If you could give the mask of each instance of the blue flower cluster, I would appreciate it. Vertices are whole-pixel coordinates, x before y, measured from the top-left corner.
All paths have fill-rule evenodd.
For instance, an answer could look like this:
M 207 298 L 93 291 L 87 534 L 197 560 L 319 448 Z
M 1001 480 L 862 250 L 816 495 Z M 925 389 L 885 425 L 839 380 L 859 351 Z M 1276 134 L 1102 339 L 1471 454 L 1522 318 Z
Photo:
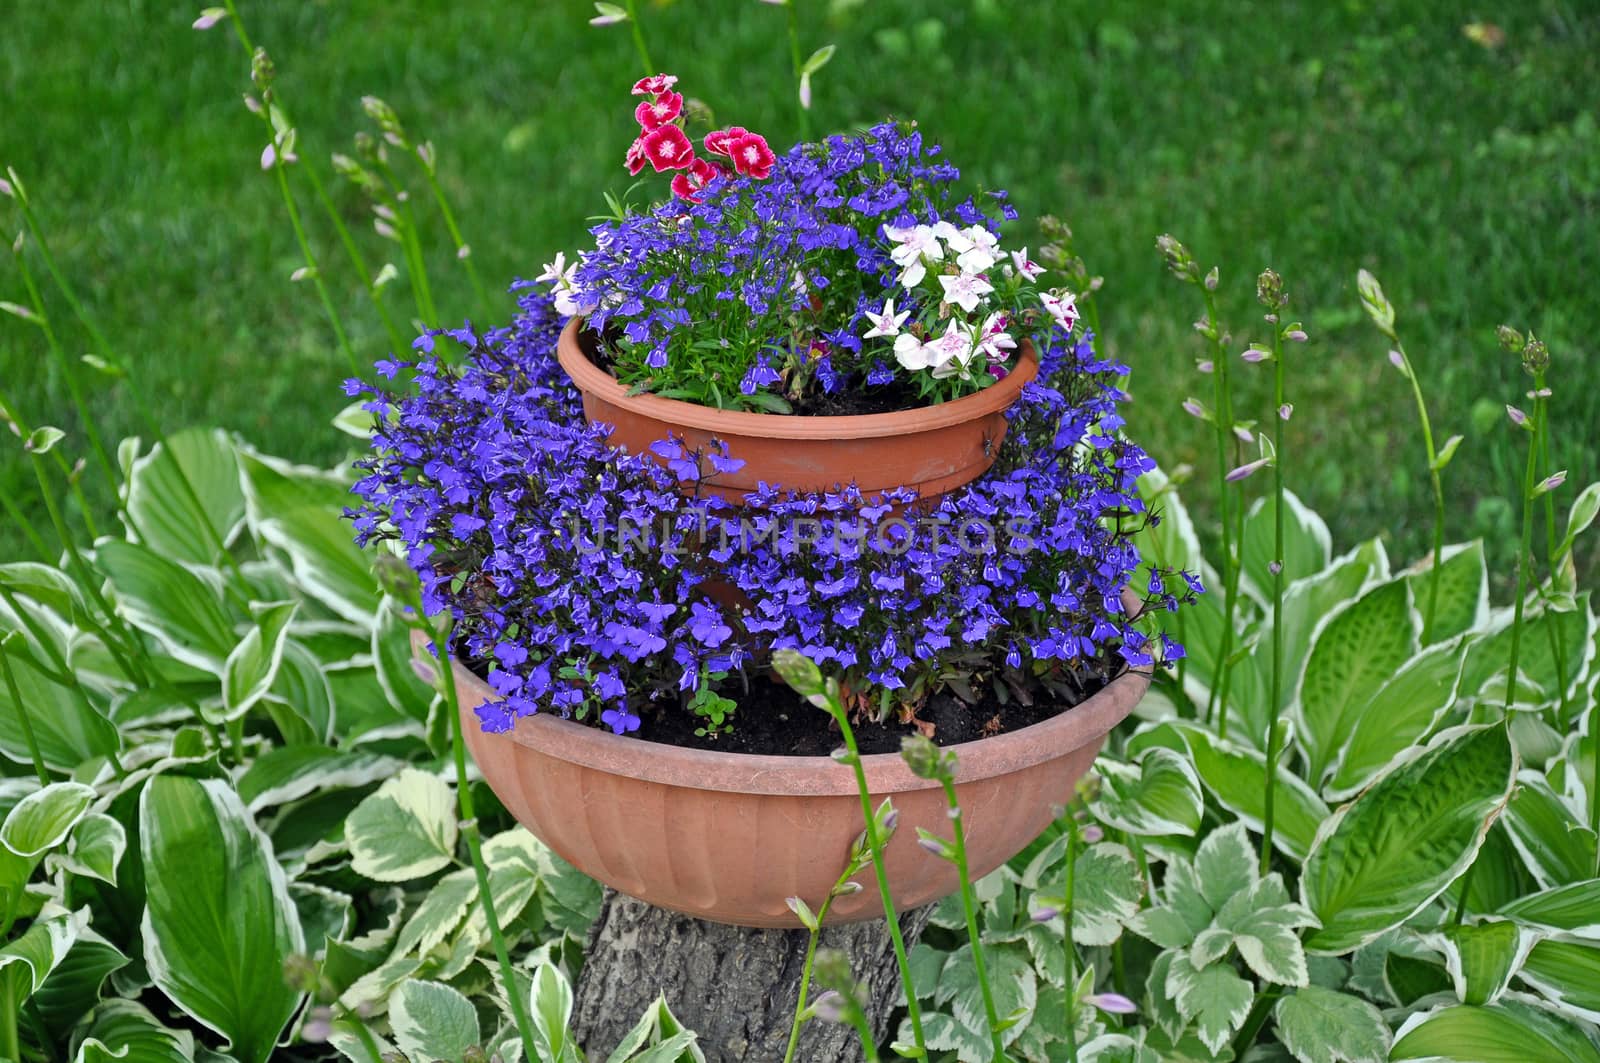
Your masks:
M 1150 664 L 1155 649 L 1130 622 L 1119 596 L 1141 564 L 1129 534 L 1147 515 L 1134 482 L 1153 463 L 1118 435 L 1121 367 L 1061 332 L 1041 348 L 1041 376 L 1024 390 L 995 466 L 985 477 L 929 506 L 905 496 L 866 506 L 858 493 L 750 496 L 744 508 L 683 494 L 676 481 L 690 467 L 707 480 L 738 463 L 737 453 L 687 454 L 670 439 L 655 446 L 675 467 L 607 447 L 603 429 L 589 426 L 554 354 L 561 322 L 546 292 L 525 293 L 515 326 L 480 334 L 462 328 L 421 337 L 412 393 L 402 396 L 350 382 L 378 418 L 373 448 L 355 490 L 364 503 L 351 511 L 359 540 L 396 539 L 421 577 L 427 608 L 452 610 L 463 652 L 483 665 L 503 700 L 478 710 L 485 730 L 506 731 L 519 716 L 548 709 L 630 732 L 657 711 L 703 712 L 732 698 L 773 648 L 799 648 L 832 672 L 867 712 L 910 709 L 946 687 L 965 697 L 1052 697 L 1075 668 Z M 1162 609 L 1180 605 L 1155 575 L 1138 593 Z M 466 360 L 442 358 L 433 346 L 448 339 L 468 349 Z M 1167 660 L 1183 652 L 1168 641 Z
M 946 221 L 964 226 L 981 225 L 998 234 L 997 223 L 971 198 L 959 198 L 953 183 L 959 174 L 912 126 L 885 122 L 858 136 L 837 136 L 793 147 L 764 180 L 737 178 L 714 181 L 698 205 L 679 199 L 594 227 L 595 248 L 583 254 L 574 274 L 572 304 L 590 309 L 588 326 L 608 338 L 614 374 L 627 386 L 644 383 L 657 392 L 714 406 L 753 405 L 780 380 L 779 365 L 795 393 L 798 373 L 827 393 L 849 383 L 884 383 L 894 375 L 887 361 L 861 362 L 864 314 L 880 308 L 899 271 L 882 227 Z M 1003 193 L 992 193 L 1003 218 L 1016 217 Z

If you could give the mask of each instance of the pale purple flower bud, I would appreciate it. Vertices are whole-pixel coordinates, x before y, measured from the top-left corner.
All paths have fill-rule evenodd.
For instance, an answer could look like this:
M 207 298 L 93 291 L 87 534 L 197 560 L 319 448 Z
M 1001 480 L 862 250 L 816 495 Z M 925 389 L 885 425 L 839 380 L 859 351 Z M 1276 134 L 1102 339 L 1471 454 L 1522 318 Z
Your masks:
M 1250 347 L 1240 356 L 1246 363 L 1258 363 L 1267 360 L 1270 356 L 1270 351 L 1257 347 Z
M 198 31 L 209 30 L 228 15 L 224 8 L 212 7 L 204 9 L 192 24 L 192 28 Z
M 1220 275 L 1218 267 L 1213 266 L 1211 270 L 1205 275 L 1203 283 L 1207 291 L 1215 291 L 1219 284 Z
M 1196 362 L 1196 367 L 1197 371 L 1203 374 L 1210 374 L 1214 372 L 1215 367 L 1213 361 L 1207 359 Z
M 1085 1002 L 1104 1012 L 1114 1014 L 1132 1014 L 1137 1012 L 1137 1007 L 1133 1001 L 1120 994 L 1107 992 L 1092 994 L 1084 998 Z
M 1269 573 L 1275 576 L 1281 573 L 1283 569 L 1283 565 L 1279 560 L 1274 560 L 1268 563 Z
M 613 15 L 602 15 L 594 17 L 589 20 L 590 25 L 598 27 L 603 27 L 626 21 L 626 14 L 615 14 Z
M 843 997 L 838 991 L 829 989 L 823 992 L 816 997 L 810 1006 L 813 1013 L 817 1018 L 827 1022 L 840 1022 L 843 1015 Z
M 1401 353 L 1397 350 L 1391 349 L 1388 353 L 1389 360 L 1394 367 L 1403 371 L 1405 370 L 1405 360 Z
M 1527 427 L 1528 423 L 1528 417 L 1524 412 L 1517 408 L 1508 404 L 1506 410 L 1509 418 L 1513 424 L 1519 427 Z
M 380 235 L 388 239 L 398 242 L 400 241 L 400 236 L 394 227 L 382 219 L 375 219 L 374 224 L 375 231 Z
M 883 823 L 883 829 L 888 832 L 892 832 L 897 828 L 899 813 L 899 809 L 891 809 Z
M 432 171 L 435 164 L 435 152 L 434 147 L 430 142 L 426 142 L 416 147 L 416 154 L 425 167 Z
M 1205 411 L 1202 405 L 1196 399 L 1188 398 L 1182 404 L 1182 409 L 1187 413 L 1194 417 L 1203 419 L 1205 416 Z
M 10 182 L 0 177 L 0 194 L 4 195 L 8 198 L 14 198 L 14 191 Z
M 1057 917 L 1059 913 L 1057 909 L 1046 906 L 1035 909 L 1030 912 L 1030 917 L 1033 921 L 1042 923 L 1047 922 Z
M 0 311 L 11 314 L 25 321 L 35 321 L 39 318 L 31 308 L 9 301 L 0 301 Z
M 1285 333 L 1285 339 L 1295 342 L 1305 342 L 1308 338 L 1306 332 L 1302 329 L 1292 329 Z
M 382 203 L 373 206 L 373 210 L 376 215 L 386 221 L 392 222 L 396 220 L 396 215 L 393 209 Z
M 260 166 L 263 171 L 271 170 L 277 162 L 277 150 L 275 144 L 269 143 L 263 150 L 260 157 Z
M 1270 459 L 1262 458 L 1245 464 L 1229 471 L 1224 478 L 1229 482 L 1237 482 L 1243 480 L 1270 463 Z
M 313 267 L 307 266 L 302 266 L 292 272 L 290 278 L 291 282 L 298 282 L 316 276 L 317 272 Z
M 1285 403 L 1278 408 L 1278 415 L 1280 419 L 1286 422 L 1290 420 L 1294 409 L 1293 404 Z
M 947 818 L 953 821 L 961 818 L 961 811 L 959 806 L 952 806 L 946 811 Z
M 387 130 L 383 132 L 383 136 L 386 142 L 395 147 L 404 149 L 407 145 L 403 137 L 398 133 L 392 130 Z
M 934 839 L 925 837 L 918 839 L 918 844 L 928 852 L 937 856 L 944 856 L 944 846 L 938 841 Z
M 12 244 L 12 249 L 14 254 L 21 254 L 25 241 L 26 230 L 19 230 L 15 239 Z
M 1233 433 L 1239 440 L 1245 443 L 1249 443 L 1254 442 L 1254 436 L 1251 430 L 1246 425 L 1235 424 L 1232 429 Z
M 1550 398 L 1553 393 L 1550 388 L 1539 388 L 1526 393 L 1529 400 L 1535 400 L 1543 398 Z
M 798 91 L 798 96 L 800 104 L 803 108 L 809 110 L 812 105 L 812 88 L 810 74 L 806 73 L 801 76 Z
M 1090 844 L 1094 844 L 1103 840 L 1104 836 L 1103 830 L 1097 825 L 1090 824 L 1084 827 L 1081 833 L 1083 842 Z
M 841 883 L 832 891 L 835 896 L 840 896 L 851 895 L 862 891 L 864 888 L 861 883 L 852 880 Z
M 259 115 L 262 111 L 262 104 L 257 98 L 250 94 L 244 94 L 243 98 L 244 104 L 250 112 Z
M 1567 470 L 1560 470 L 1541 481 L 1535 488 L 1535 495 L 1542 495 L 1563 485 L 1567 477 Z
M 463 244 L 457 251 L 457 258 L 464 261 L 471 257 L 471 249 L 470 245 Z

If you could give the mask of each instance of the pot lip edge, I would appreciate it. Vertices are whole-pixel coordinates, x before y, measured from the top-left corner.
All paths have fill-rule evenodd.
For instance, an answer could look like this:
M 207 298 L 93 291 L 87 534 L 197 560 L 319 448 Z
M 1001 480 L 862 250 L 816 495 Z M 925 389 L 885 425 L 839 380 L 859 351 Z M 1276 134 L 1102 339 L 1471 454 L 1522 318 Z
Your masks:
M 799 416 L 720 409 L 644 393 L 632 396 L 614 377 L 593 364 L 577 345 L 576 334 L 583 319 L 574 315 L 563 328 L 557 344 L 557 360 L 581 394 L 627 409 L 639 416 L 689 428 L 732 435 L 806 441 L 878 438 L 922 434 L 967 423 L 1010 409 L 1021 395 L 1022 388 L 1037 378 L 1038 357 L 1031 339 L 1023 339 L 1016 366 L 1004 379 L 980 391 L 949 402 L 880 414 Z

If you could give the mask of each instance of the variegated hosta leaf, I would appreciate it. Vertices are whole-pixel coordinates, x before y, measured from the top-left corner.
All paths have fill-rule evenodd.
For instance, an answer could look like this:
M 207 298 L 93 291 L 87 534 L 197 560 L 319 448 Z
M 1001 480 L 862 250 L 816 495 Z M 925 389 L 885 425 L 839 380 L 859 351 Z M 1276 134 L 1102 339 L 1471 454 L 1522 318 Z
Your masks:
M 1228 964 L 1220 963 L 1197 969 L 1191 963 L 1187 955 L 1181 952 L 1172 956 L 1164 990 L 1176 1004 L 1180 1014 L 1186 1022 L 1193 1023 L 1200 1039 L 1214 1052 L 1220 1051 L 1242 1024 L 1255 1001 L 1254 988 Z
M 27 724 L 49 770 L 70 774 L 89 761 L 121 749 L 121 741 L 116 725 L 96 711 L 89 703 L 56 684 L 27 659 L 8 646 L 8 660 L 21 704 L 14 700 L 9 684 L 0 681 L 0 751 L 9 759 L 21 764 L 31 763 L 31 745 L 22 712 L 27 711 Z
M 12 808 L 0 826 L 0 841 L 11 853 L 26 859 L 36 859 L 65 841 L 74 826 L 86 813 L 96 794 L 91 787 L 75 782 L 57 782 L 41 788 L 25 797 Z
M 99 1004 L 81 1028 L 83 1038 L 73 1063 L 193 1063 L 195 1049 L 193 1037 L 187 1030 L 174 1030 L 163 1026 L 149 1010 L 137 1001 L 114 997 Z
M 214 723 L 236 719 L 244 715 L 272 686 L 279 669 L 292 620 L 300 607 L 297 601 L 252 604 L 251 609 L 256 623 L 226 658 L 222 678 L 222 712 L 209 714 Z
M 1228 935 L 1248 967 L 1264 981 L 1303 987 L 1308 983 L 1306 960 L 1297 931 L 1301 928 L 1318 926 L 1317 918 L 1299 904 L 1291 902 L 1278 874 L 1274 873 L 1237 893 L 1222 906 L 1215 919 L 1215 927 Z
M 1389 1060 L 1423 1060 L 1432 1063 L 1590 1063 L 1600 1063 L 1600 1048 L 1591 1035 L 1552 1010 L 1509 997 L 1488 1006 L 1454 1005 L 1411 1015 L 1396 1033 Z
M 237 780 L 237 791 L 253 813 L 295 801 L 312 794 L 367 786 L 392 777 L 401 769 L 402 762 L 392 757 L 358 751 L 352 752 L 321 745 L 298 744 L 276 748 L 255 759 Z
M 470 868 L 456 871 L 438 880 L 407 921 L 395 942 L 394 955 L 399 956 L 413 954 L 424 957 L 454 933 L 476 901 L 477 885 L 474 871 Z
M 1140 911 L 1126 923 L 1132 931 L 1165 948 L 1188 948 L 1204 930 L 1211 926 L 1215 913 L 1235 894 L 1254 885 L 1258 879 L 1256 858 L 1251 852 L 1243 824 L 1235 823 L 1214 831 L 1203 840 L 1193 863 L 1177 858 L 1169 862 L 1159 894 L 1159 902 Z
M 1467 1004 L 1479 1005 L 1491 1003 L 1499 998 L 1538 940 L 1538 935 L 1508 920 L 1449 926 L 1435 939 L 1446 960 L 1446 968 L 1454 984 L 1457 998 Z
M 365 1014 L 372 1015 L 380 1014 L 387 1009 L 387 1003 L 394 989 L 411 977 L 422 967 L 422 961 L 416 957 L 396 956 L 358 978 L 340 996 L 340 1004 L 349 1009 L 361 1008 Z
M 1095 769 L 1101 781 L 1101 796 L 1091 807 L 1093 814 L 1103 822 L 1121 831 L 1141 836 L 1180 834 L 1193 836 L 1199 825 L 1205 808 L 1198 779 L 1188 759 L 1170 750 L 1157 747 L 1148 751 L 1136 765 L 1122 763 L 1107 757 L 1100 758 Z
M 1266 761 L 1264 754 L 1217 737 L 1199 726 L 1181 725 L 1176 728 L 1189 749 L 1200 780 L 1223 807 L 1239 817 L 1251 829 L 1259 832 L 1264 825 Z M 1274 798 L 1274 847 L 1296 860 L 1304 860 L 1318 829 L 1330 814 L 1328 808 L 1316 792 L 1280 763 L 1277 774 Z
M 115 589 L 116 611 L 135 627 L 153 636 L 172 657 L 197 668 L 219 674 L 238 641 L 217 589 L 185 567 L 135 543 L 107 539 L 96 545 L 96 564 L 107 573 Z
M 957 1021 L 953 1016 L 943 1012 L 930 1011 L 924 1013 L 922 1017 L 924 1040 L 929 1049 L 936 1052 L 955 1052 L 957 1059 L 985 1059 L 993 1051 L 987 1032 L 980 1033 Z M 913 1044 L 913 1036 L 909 1018 L 901 1024 L 898 1040 L 905 1044 Z
M 606 1063 L 704 1063 L 704 1055 L 698 1047 L 696 1033 L 685 1029 L 672 1013 L 663 994 L 648 1008 L 607 1059 Z
M 1196 884 L 1214 912 L 1240 891 L 1254 885 L 1258 878 L 1257 859 L 1243 823 L 1233 823 L 1211 832 L 1201 843 L 1193 865 Z
M 244 503 L 234 445 L 225 431 L 213 428 L 191 428 L 166 436 L 166 440 L 132 461 L 127 480 L 126 510 L 132 521 L 129 538 L 139 538 L 158 554 L 183 563 L 210 565 L 218 561 L 218 542 L 231 543 L 244 523 Z
M 1515 770 L 1515 756 L 1503 726 L 1448 729 L 1423 748 L 1402 756 L 1359 798 L 1338 810 L 1320 832 L 1300 878 L 1302 901 L 1323 923 L 1305 939 L 1308 950 L 1343 954 L 1404 921 L 1439 895 L 1472 863 L 1490 826 L 1510 796 Z
M 533 975 L 530 997 L 530 1008 L 535 1044 L 541 1063 L 575 1063 L 579 1059 L 578 1047 L 573 1041 L 569 1026 L 573 1003 L 572 989 L 565 975 L 552 962 L 539 964 Z
M 1406 581 L 1395 580 L 1373 587 L 1332 617 L 1315 637 L 1300 685 L 1296 734 L 1308 760 L 1306 778 L 1315 786 L 1320 784 L 1362 710 L 1418 648 L 1418 622 Z
M 1537 686 L 1541 703 L 1554 705 L 1559 699 L 1559 680 L 1553 643 L 1559 643 L 1569 685 L 1569 701 L 1581 702 L 1580 681 L 1587 675 L 1595 652 L 1595 621 L 1591 610 L 1592 592 L 1586 591 L 1577 596 L 1577 609 L 1565 612 L 1537 609 L 1523 616 L 1518 671 Z M 1485 627 L 1492 633 L 1473 643 L 1467 654 L 1461 685 L 1463 696 L 1475 696 L 1487 686 L 1495 675 L 1508 667 L 1513 611 L 1509 606 L 1494 612 Z M 1504 681 L 1498 684 L 1503 699 Z
M 1524 771 L 1518 774 L 1518 789 L 1513 795 L 1503 820 L 1508 834 L 1527 867 L 1542 886 L 1551 887 L 1574 883 L 1594 877 L 1596 837 L 1588 826 L 1584 813 L 1554 791 L 1540 772 Z
M 302 506 L 276 510 L 257 527 L 261 539 L 287 556 L 296 581 L 305 593 L 344 619 L 365 627 L 373 624 L 381 598 L 372 569 L 372 558 L 354 545 L 349 528 L 337 510 L 316 506 Z
M 111 816 L 96 812 L 89 812 L 74 827 L 67 852 L 56 858 L 64 869 L 74 874 L 95 878 L 115 886 L 117 881 L 116 872 L 127 845 L 126 832 L 121 822 Z
M 37 919 L 23 932 L 0 948 L 0 985 L 10 992 L 12 998 L 3 1005 L 14 1009 L 34 994 L 63 960 L 87 923 L 87 914 L 66 913 L 55 907 L 55 914 Z
M 166 775 L 150 779 L 140 797 L 139 830 L 147 902 L 141 928 L 147 969 L 153 982 L 181 1009 L 225 1038 L 239 1063 L 264 1063 L 273 1053 L 277 1038 L 299 1004 L 302 994 L 285 983 L 282 967 L 286 956 L 304 951 L 305 943 L 295 907 L 269 840 L 254 824 L 228 782 Z
M 432 874 L 453 863 L 458 832 L 454 798 L 449 786 L 437 777 L 414 769 L 405 769 L 364 800 L 346 820 L 345 834 L 351 850 L 353 870 L 362 875 L 383 882 L 402 882 Z
M 1274 578 L 1270 567 L 1275 559 L 1282 562 L 1282 579 L 1285 587 L 1296 580 L 1324 572 L 1331 558 L 1331 536 L 1326 523 L 1291 491 L 1285 490 L 1284 557 L 1278 559 L 1275 543 L 1276 498 L 1269 494 L 1254 501 L 1245 517 L 1241 555 L 1241 586 L 1263 603 L 1270 603 L 1273 596 Z
M 1301 1063 L 1384 1063 L 1388 1058 L 1390 1031 L 1378 1009 L 1360 997 L 1311 985 L 1279 1000 L 1274 1009 L 1275 1030 L 1284 1047 Z
M 412 980 L 402 983 L 389 998 L 389 1018 L 396 1046 L 411 1059 L 427 1060 L 460 1061 L 467 1049 L 478 1044 L 481 1037 L 477 1011 L 469 999 L 449 986 L 433 981 Z
M 1565 1013 L 1578 1015 L 1591 1022 L 1600 1022 L 1600 945 L 1576 939 L 1539 941 L 1528 953 L 1518 976 Z
M 1475 630 L 1487 622 L 1490 612 L 1486 563 L 1482 539 L 1467 543 L 1448 545 L 1443 550 L 1443 563 L 1438 575 L 1438 586 L 1432 626 L 1428 634 L 1429 644 L 1443 642 L 1465 632 Z M 1433 581 L 1432 565 L 1409 571 L 1406 578 L 1410 581 L 1414 600 L 1420 613 L 1427 613 Z
M 984 951 L 989 983 L 997 1016 L 1003 1017 L 1022 1009 L 1025 1013 L 1018 1022 L 1003 1032 L 1002 1041 L 1008 1045 L 1020 1035 L 1032 1019 L 1038 996 L 1037 980 L 1030 958 L 1024 949 L 1014 945 L 988 946 Z M 940 975 L 935 1001 L 940 1006 L 948 1006 L 959 1023 L 988 1042 L 988 1026 L 971 947 L 968 943 L 950 954 Z
M 1073 940 L 1080 945 L 1110 945 L 1120 936 L 1122 928 L 1137 913 L 1139 900 L 1143 893 L 1143 880 L 1135 860 L 1127 848 L 1119 844 L 1103 842 L 1081 849 L 1074 860 L 1074 881 L 1071 913 Z M 1065 840 L 1063 836 L 1041 852 L 1025 874 L 1025 882 L 1047 881 L 1040 884 L 1032 902 L 1035 909 L 1046 907 L 1066 913 L 1064 867 Z
M 1523 924 L 1549 930 L 1564 931 L 1573 937 L 1600 942 L 1600 877 L 1526 895 L 1502 907 L 1499 913 Z

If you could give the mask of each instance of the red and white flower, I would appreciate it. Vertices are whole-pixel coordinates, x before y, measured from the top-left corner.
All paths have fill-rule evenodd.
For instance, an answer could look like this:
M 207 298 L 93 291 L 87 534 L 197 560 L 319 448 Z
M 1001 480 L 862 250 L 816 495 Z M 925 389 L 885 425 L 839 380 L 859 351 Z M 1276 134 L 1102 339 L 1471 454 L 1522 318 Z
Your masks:
M 865 311 L 865 316 L 873 327 L 863 335 L 864 340 L 879 337 L 891 337 L 900 335 L 900 328 L 911 314 L 909 310 L 896 314 L 893 298 L 886 300 L 881 314 L 875 314 L 870 311 Z
M 663 73 L 641 79 L 635 83 L 632 89 L 632 95 L 653 95 L 666 92 L 679 80 L 676 76 Z
M 676 92 L 664 91 L 650 100 L 640 102 L 636 107 L 635 116 L 642 129 L 649 131 L 659 128 L 675 120 L 682 112 L 683 96 Z
M 712 154 L 731 158 L 731 150 L 729 145 L 732 141 L 748 134 L 748 130 L 742 127 L 734 126 L 723 130 L 719 130 L 709 133 L 704 137 L 703 142 L 706 151 Z
M 694 146 L 679 126 L 669 124 L 646 132 L 640 140 L 645 157 L 657 172 L 687 168 L 694 162 Z
M 706 160 L 695 158 L 686 172 L 681 172 L 675 175 L 671 182 L 671 189 L 675 195 L 689 202 L 698 204 L 702 201 L 698 194 L 714 180 L 722 175 L 722 171 Z
M 645 151 L 644 140 L 642 134 L 630 146 L 625 157 L 625 165 L 630 175 L 638 175 L 644 168 L 648 161 Z
M 1004 312 L 997 312 L 988 316 L 979 332 L 977 346 L 990 362 L 996 363 L 1005 361 L 1009 356 L 1007 352 L 1016 349 L 1017 345 L 1015 340 L 1007 330 L 1008 318 Z
M 742 135 L 731 139 L 726 144 L 736 172 L 758 179 L 768 178 L 776 157 L 763 137 L 758 134 L 746 132 Z
M 1016 272 L 1026 281 L 1031 282 L 1035 280 L 1045 272 L 1044 268 L 1028 258 L 1028 250 L 1025 246 L 1020 252 L 1014 251 L 1009 253 Z
M 1040 302 L 1052 318 L 1064 331 L 1071 332 L 1078 321 L 1078 311 L 1073 293 L 1063 291 L 1058 294 L 1054 292 L 1040 292 Z
M 944 291 L 944 302 L 958 306 L 966 313 L 973 313 L 986 295 L 994 290 L 992 285 L 980 274 L 962 272 L 955 275 L 943 275 L 938 278 L 940 284 Z

